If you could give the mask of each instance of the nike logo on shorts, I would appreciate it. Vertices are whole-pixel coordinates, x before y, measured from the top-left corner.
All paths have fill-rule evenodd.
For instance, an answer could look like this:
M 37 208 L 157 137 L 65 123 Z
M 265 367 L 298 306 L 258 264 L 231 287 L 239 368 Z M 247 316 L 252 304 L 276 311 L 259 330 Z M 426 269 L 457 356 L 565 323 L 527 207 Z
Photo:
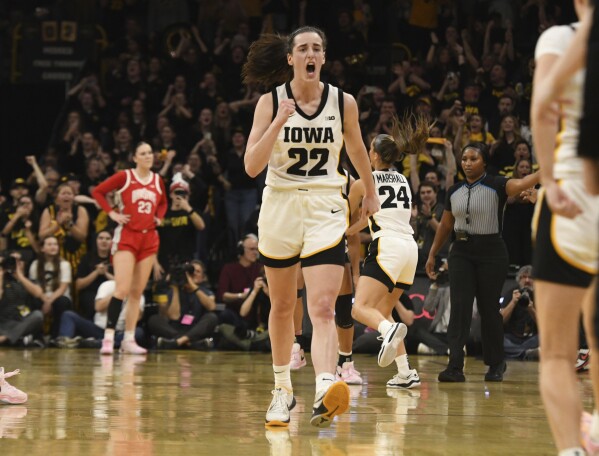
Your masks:
M 337 210 L 331 210 L 332 215 L 333 214 L 337 213 L 341 211 L 341 209 Z

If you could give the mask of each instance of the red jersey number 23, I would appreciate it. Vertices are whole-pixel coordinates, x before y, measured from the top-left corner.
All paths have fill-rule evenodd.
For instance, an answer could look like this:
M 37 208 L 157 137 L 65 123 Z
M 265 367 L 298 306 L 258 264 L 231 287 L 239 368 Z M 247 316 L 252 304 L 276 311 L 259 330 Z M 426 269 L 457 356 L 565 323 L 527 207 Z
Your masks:
M 138 208 L 138 213 L 145 214 L 150 214 L 152 211 L 152 203 L 147 201 L 139 201 L 138 203 L 137 210 Z

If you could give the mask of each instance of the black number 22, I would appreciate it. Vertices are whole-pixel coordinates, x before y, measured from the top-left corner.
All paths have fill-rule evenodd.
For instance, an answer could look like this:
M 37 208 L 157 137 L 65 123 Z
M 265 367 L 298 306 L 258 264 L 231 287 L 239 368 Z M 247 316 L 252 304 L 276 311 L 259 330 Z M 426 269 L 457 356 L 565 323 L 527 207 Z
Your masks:
M 383 196 L 388 195 L 385 201 L 381 205 L 381 209 L 390 208 L 398 208 L 396 200 L 403 203 L 403 208 L 408 209 L 410 208 L 410 199 L 404 186 L 400 187 L 398 193 L 395 193 L 395 189 L 391 186 L 380 186 L 379 189 L 379 195 Z
M 323 168 L 327 162 L 329 157 L 329 150 L 324 148 L 314 148 L 309 151 L 304 148 L 290 148 L 288 151 L 289 157 L 293 159 L 297 159 L 297 162 L 290 166 L 286 171 L 290 174 L 301 176 L 323 176 L 327 175 L 327 170 Z M 308 170 L 302 169 L 308 162 L 308 156 L 310 160 L 317 160 L 319 161 Z

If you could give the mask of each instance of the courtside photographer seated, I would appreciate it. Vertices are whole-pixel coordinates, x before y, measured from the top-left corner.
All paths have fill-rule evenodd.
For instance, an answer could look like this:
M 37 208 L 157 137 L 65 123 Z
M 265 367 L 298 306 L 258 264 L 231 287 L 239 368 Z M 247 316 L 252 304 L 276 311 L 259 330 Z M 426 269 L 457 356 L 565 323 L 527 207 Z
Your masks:
M 524 360 L 537 360 L 539 356 L 539 340 L 537 324 L 536 308 L 534 302 L 534 280 L 532 276 L 532 265 L 522 266 L 518 272 L 516 278 L 518 285 L 502 297 L 500 312 L 502 316 L 504 325 L 504 349 L 506 357 Z
M 215 294 L 209 288 L 205 273 L 205 266 L 200 260 L 193 260 L 189 262 L 172 265 L 166 284 L 162 284 L 163 290 L 158 290 L 157 295 L 164 295 L 165 299 L 159 300 L 159 313 L 152 316 L 148 319 L 148 327 L 150 334 L 157 337 L 157 345 L 159 349 L 173 349 L 190 347 L 196 349 L 207 349 L 213 347 L 212 335 L 218 323 L 218 317 L 214 312 L 216 308 Z
M 5 253 L 0 258 L 0 344 L 16 345 L 21 342 L 25 346 L 33 343 L 33 336 L 41 333 L 44 317 L 40 310 L 31 310 L 35 305 L 35 294 L 41 294 L 41 288 L 29 280 L 24 274 L 24 263 L 17 254 Z

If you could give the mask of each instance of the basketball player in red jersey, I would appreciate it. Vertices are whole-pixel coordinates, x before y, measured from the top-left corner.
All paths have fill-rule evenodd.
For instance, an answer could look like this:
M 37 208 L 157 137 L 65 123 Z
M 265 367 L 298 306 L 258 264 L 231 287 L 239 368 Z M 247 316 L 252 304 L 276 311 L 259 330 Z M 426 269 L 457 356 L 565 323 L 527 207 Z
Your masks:
M 155 227 L 161 223 L 167 209 L 165 185 L 159 175 L 151 171 L 154 158 L 151 146 L 143 141 L 137 147 L 133 159 L 136 164 L 136 168 L 120 171 L 107 179 L 95 188 L 92 195 L 111 219 L 118 223 L 113 239 L 112 250 L 112 258 L 116 287 L 108 308 L 108 320 L 100 354 L 109 355 L 113 353 L 115 327 L 122 308 L 123 300 L 127 297 L 125 335 L 120 349 L 121 353 L 144 354 L 148 351 L 135 343 L 134 334 L 139 314 L 139 302 L 148 280 L 159 245 L 159 237 Z M 112 208 L 106 199 L 106 194 L 114 190 L 118 193 L 118 209 Z

